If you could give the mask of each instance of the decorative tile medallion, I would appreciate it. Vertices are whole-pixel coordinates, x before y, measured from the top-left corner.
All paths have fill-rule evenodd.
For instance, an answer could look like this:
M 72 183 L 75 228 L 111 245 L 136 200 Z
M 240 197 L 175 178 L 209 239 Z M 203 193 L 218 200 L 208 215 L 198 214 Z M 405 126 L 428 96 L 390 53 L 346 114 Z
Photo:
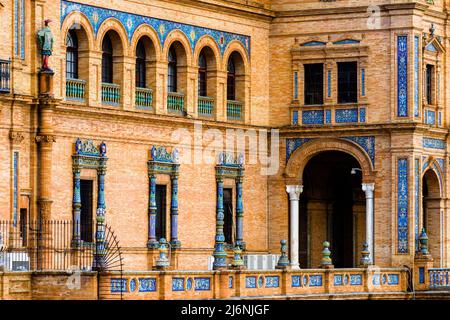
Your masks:
M 294 287 L 301 287 L 301 276 L 292 276 L 291 279 L 291 286 Z
M 334 275 L 334 286 L 342 286 L 343 284 L 343 276 L 341 275 Z
M 381 285 L 381 275 L 379 274 L 374 274 L 372 278 L 372 284 L 377 286 L 380 285 Z
M 73 2 L 63 0 L 61 3 L 61 26 L 69 14 L 73 12 L 80 12 L 86 16 L 91 24 L 96 37 L 98 31 L 103 22 L 110 18 L 115 18 L 121 23 L 126 31 L 130 43 L 136 30 L 142 25 L 148 25 L 157 31 L 161 44 L 164 44 L 169 33 L 174 30 L 179 30 L 184 33 L 189 40 L 193 52 L 196 45 L 200 38 L 206 35 L 211 36 L 216 42 L 222 54 L 223 54 L 227 46 L 233 41 L 239 41 L 244 47 L 250 55 L 250 43 L 251 39 L 249 36 L 212 29 L 195 26 L 146 16 L 109 9 Z
M 350 275 L 350 284 L 351 286 L 355 286 L 362 285 L 362 275 L 357 274 L 354 274 Z
M 305 125 L 317 125 L 324 124 L 324 111 L 322 110 L 309 110 L 305 111 L 302 111 L 302 124 Z
M 358 109 L 356 108 L 352 108 L 350 109 L 339 109 L 335 110 L 335 122 L 338 123 L 357 123 L 358 121 Z
M 256 288 L 256 277 L 254 276 L 247 276 L 246 279 L 246 288 Z
M 211 288 L 211 279 L 209 278 L 195 278 L 195 291 L 209 291 Z
M 388 285 L 398 285 L 399 283 L 399 275 L 397 274 L 389 274 L 388 277 Z
M 186 284 L 186 288 L 188 291 L 192 290 L 193 286 L 193 279 L 189 277 L 187 280 Z
M 265 287 L 268 288 L 278 288 L 279 286 L 279 276 L 268 276 L 266 277 L 265 278 Z
M 263 276 L 259 276 L 258 281 L 258 288 L 262 288 L 264 285 L 264 278 Z
M 135 280 L 134 278 L 130 280 L 129 284 L 130 292 L 134 292 L 135 291 L 137 287 L 137 283 L 136 278 Z
M 233 288 L 233 276 L 229 276 L 229 287 L 230 289 Z
M 323 281 L 322 279 L 322 275 L 312 275 L 308 278 L 310 278 L 310 287 L 318 287 L 322 286 Z
M 172 278 L 172 291 L 185 291 L 185 282 L 184 278 Z
M 111 278 L 110 281 L 110 292 L 113 293 L 127 292 L 127 279 Z

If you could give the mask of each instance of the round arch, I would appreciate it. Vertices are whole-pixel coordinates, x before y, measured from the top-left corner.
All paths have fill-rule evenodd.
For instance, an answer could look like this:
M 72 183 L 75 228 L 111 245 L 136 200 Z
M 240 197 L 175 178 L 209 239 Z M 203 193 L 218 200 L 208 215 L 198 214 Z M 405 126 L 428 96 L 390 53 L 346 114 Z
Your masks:
M 220 50 L 216 42 L 212 37 L 208 35 L 203 35 L 198 41 L 195 48 L 193 56 L 193 61 L 194 65 L 198 65 L 198 62 L 199 56 L 202 50 L 206 47 L 208 47 L 213 52 L 216 64 L 215 67 L 217 70 L 221 70 L 222 66 L 223 68 L 221 57 Z
M 249 75 L 250 65 L 248 52 L 242 44 L 242 43 L 236 40 L 233 40 L 233 41 L 229 43 L 225 50 L 223 57 L 222 64 L 222 68 L 223 70 L 227 70 L 228 60 L 231 55 L 235 52 L 237 52 L 241 57 L 243 62 L 244 68 L 244 73 L 245 75 Z
M 157 33 L 153 28 L 153 27 L 147 24 L 141 24 L 135 31 L 131 40 L 130 46 L 130 50 L 129 55 L 131 56 L 135 56 L 136 54 L 136 49 L 138 42 L 142 37 L 147 36 L 151 41 L 155 49 L 156 58 L 157 62 L 161 60 L 162 48 L 160 40 Z
M 363 182 L 367 183 L 375 181 L 375 174 L 371 160 L 365 151 L 361 147 L 350 141 L 342 139 L 332 138 L 322 138 L 320 139 L 312 140 L 306 143 L 296 150 L 291 156 L 287 164 L 284 174 L 285 178 L 293 182 L 303 184 L 303 173 L 307 164 L 312 158 L 320 153 L 328 151 L 340 151 L 348 154 L 352 156 L 357 160 L 361 167 L 363 176 Z
M 97 33 L 96 44 L 96 50 L 101 51 L 102 49 L 102 45 L 103 39 L 105 35 L 108 31 L 115 31 L 119 37 L 122 47 L 123 52 L 122 53 L 124 56 L 129 51 L 129 47 L 127 33 L 121 22 L 115 18 L 108 18 L 103 22 L 99 28 Z
M 186 65 L 191 67 L 192 63 L 192 52 L 190 43 L 187 37 L 181 30 L 177 29 L 176 30 L 172 30 L 167 36 L 164 43 L 162 57 L 162 61 L 167 62 L 168 58 L 168 54 L 169 50 L 173 43 L 178 42 L 183 46 L 185 52 L 186 58 Z
M 61 35 L 62 33 L 61 41 L 61 45 L 65 53 L 67 34 L 72 27 L 76 25 L 80 25 L 84 31 L 87 41 L 88 46 L 88 50 L 92 50 L 95 44 L 95 40 L 94 31 L 91 24 L 88 19 L 83 13 L 79 12 L 72 12 L 65 18 L 61 28 Z

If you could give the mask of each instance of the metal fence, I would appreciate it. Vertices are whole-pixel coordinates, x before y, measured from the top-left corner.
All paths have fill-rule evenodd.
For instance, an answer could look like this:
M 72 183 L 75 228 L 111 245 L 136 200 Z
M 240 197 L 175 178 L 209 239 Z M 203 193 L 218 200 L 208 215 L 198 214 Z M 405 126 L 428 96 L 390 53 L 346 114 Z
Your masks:
M 90 243 L 81 241 L 77 242 L 73 242 L 74 221 L 33 221 L 28 223 L 8 221 L 0 221 L 0 268 L 6 271 L 51 270 L 55 271 L 70 270 L 77 270 L 88 271 L 92 270 L 95 248 L 95 243 Z

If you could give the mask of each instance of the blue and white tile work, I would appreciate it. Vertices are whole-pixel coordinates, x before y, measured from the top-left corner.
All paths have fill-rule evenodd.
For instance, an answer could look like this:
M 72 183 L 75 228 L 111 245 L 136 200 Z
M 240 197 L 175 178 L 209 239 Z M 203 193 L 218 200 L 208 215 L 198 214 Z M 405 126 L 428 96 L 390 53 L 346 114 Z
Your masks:
M 61 1 L 61 25 L 69 14 L 73 12 L 80 12 L 86 16 L 89 20 L 96 36 L 100 27 L 104 21 L 110 18 L 115 18 L 122 24 L 130 41 L 138 27 L 144 24 L 151 26 L 157 33 L 162 44 L 164 44 L 168 34 L 174 30 L 180 30 L 186 35 L 190 42 L 192 51 L 194 51 L 196 44 L 201 37 L 208 35 L 214 39 L 223 54 L 227 46 L 233 41 L 240 41 L 250 56 L 250 44 L 251 38 L 248 36 L 212 29 L 195 26 L 141 15 L 119 11 L 68 1 Z
M 279 276 L 268 276 L 266 277 L 265 278 L 265 287 L 268 288 L 278 288 L 279 286 Z
M 294 73 L 294 99 L 297 100 L 298 98 L 298 73 L 296 70 Z
M 354 274 L 350 275 L 350 284 L 351 286 L 355 286 L 362 285 L 362 275 L 357 274 Z
M 359 111 L 359 121 L 362 123 L 366 122 L 366 108 L 360 108 Z
M 172 291 L 185 291 L 185 279 L 183 278 L 172 278 Z
M 137 280 L 135 279 L 131 279 L 129 283 L 130 292 L 134 292 L 136 290 L 137 286 Z
M 156 283 L 156 278 L 139 278 L 139 292 L 156 292 L 157 288 Z
M 363 96 L 363 98 L 366 94 L 366 79 L 365 74 L 366 76 L 365 70 L 363 67 L 361 70 L 361 96 Z
M 382 285 L 381 284 L 381 275 L 379 274 L 374 274 L 372 278 L 372 284 L 376 286 Z
M 409 223 L 408 219 L 409 201 L 408 174 L 409 167 L 408 163 L 408 159 L 404 158 L 398 158 L 397 175 L 398 179 L 397 202 L 398 214 L 397 218 L 398 240 L 398 253 L 409 253 L 408 242 L 408 235 Z
M 211 278 L 204 277 L 194 278 L 195 284 L 195 291 L 209 291 L 211 288 Z
M 188 290 L 188 291 L 192 290 L 193 286 L 193 282 L 192 278 L 189 277 L 186 281 L 186 290 Z
M 425 124 L 431 125 L 435 125 L 436 123 L 436 112 L 431 110 L 425 110 L 425 115 L 424 120 Z
M 419 230 L 420 208 L 421 201 L 420 186 L 420 158 L 416 158 L 414 161 L 415 165 L 414 166 L 414 197 L 415 205 L 414 203 L 415 219 L 415 246 L 416 252 L 419 248 Z
M 327 124 L 331 124 L 331 121 L 332 113 L 330 109 L 326 109 L 328 110 L 325 110 L 325 123 Z
M 354 137 L 342 137 L 342 139 L 348 140 L 360 146 L 368 155 L 374 167 L 375 167 L 375 154 L 376 156 L 375 144 L 376 140 L 374 136 L 356 136 Z M 287 138 L 286 141 L 286 164 L 294 152 L 304 144 L 311 141 L 317 138 Z
M 19 197 L 18 190 L 18 174 L 19 162 L 19 152 L 15 151 L 13 155 L 13 222 L 14 228 L 17 224 L 18 216 L 18 195 Z
M 388 285 L 398 285 L 399 283 L 399 275 L 397 274 L 389 274 L 388 277 Z
M 419 91 L 420 87 L 419 80 L 419 53 L 420 55 L 419 47 L 420 37 L 415 35 L 414 40 L 414 115 L 415 117 L 419 117 Z
M 257 281 L 255 276 L 248 276 L 245 278 L 246 288 L 256 288 L 257 286 Z
M 342 286 L 343 284 L 343 276 L 341 275 L 334 275 L 334 281 L 333 279 L 334 286 Z
M 405 35 L 401 35 L 397 37 L 397 117 L 408 117 L 408 37 Z
M 324 124 L 324 111 L 322 110 L 309 110 L 305 111 L 302 111 L 302 124 L 305 125 L 319 125 Z
M 293 115 L 292 122 L 293 125 L 298 125 L 298 119 L 299 121 L 298 115 L 298 111 L 293 111 Z
M 335 122 L 338 123 L 357 123 L 358 121 L 358 109 L 356 108 L 351 108 L 349 109 L 337 109 L 335 112 Z
M 230 289 L 233 288 L 234 284 L 233 286 L 233 276 L 229 276 L 229 287 Z
M 19 27 L 20 23 L 19 14 L 19 0 L 14 0 L 14 21 L 15 19 L 14 28 L 14 53 L 16 56 L 19 55 Z
M 446 145 L 445 140 L 433 138 L 423 137 L 423 147 L 425 148 L 434 149 L 445 150 Z
M 323 282 L 322 275 L 312 275 L 308 278 L 310 279 L 310 283 L 309 286 L 312 287 L 318 287 L 322 286 Z
M 328 70 L 327 73 L 327 97 L 330 98 L 331 96 L 331 92 L 332 92 L 331 88 L 332 84 L 332 75 L 331 70 Z
M 111 280 L 110 278 L 110 292 L 113 293 L 127 292 L 127 279 L 112 278 Z

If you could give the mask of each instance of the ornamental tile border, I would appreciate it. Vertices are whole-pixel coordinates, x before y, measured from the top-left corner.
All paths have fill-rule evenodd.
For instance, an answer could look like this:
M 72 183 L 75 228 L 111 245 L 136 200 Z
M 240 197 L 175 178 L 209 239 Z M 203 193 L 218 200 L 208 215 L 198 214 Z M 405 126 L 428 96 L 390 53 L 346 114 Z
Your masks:
M 423 137 L 423 147 L 426 148 L 434 149 L 445 150 L 446 144 L 445 140 L 438 139 L 434 138 Z
M 139 292 L 156 292 L 156 278 L 139 278 Z
M 407 158 L 398 158 L 397 175 L 398 179 L 397 202 L 397 207 L 398 211 L 397 216 L 397 223 L 398 245 L 397 249 L 399 253 L 404 254 L 409 252 L 408 234 L 409 226 L 408 216 L 409 204 L 409 197 L 408 174 L 409 166 Z
M 239 41 L 247 51 L 250 57 L 250 47 L 251 37 L 244 35 L 191 25 L 130 13 L 104 8 L 68 1 L 61 1 L 61 25 L 69 14 L 73 12 L 81 12 L 87 17 L 93 28 L 95 36 L 97 36 L 98 31 L 103 22 L 110 18 L 115 18 L 121 23 L 126 31 L 130 43 L 134 34 L 138 27 L 144 24 L 151 26 L 157 33 L 162 46 L 164 44 L 168 34 L 174 30 L 181 30 L 189 40 L 193 52 L 200 37 L 207 35 L 211 36 L 215 40 L 223 56 L 227 46 L 234 40 Z
M 172 291 L 185 291 L 185 279 L 183 278 L 172 278 Z
M 268 288 L 278 288 L 279 286 L 279 280 L 280 280 L 279 276 L 266 276 L 265 279 L 265 287 Z
M 127 279 L 111 278 L 110 281 L 110 292 L 112 293 L 116 293 L 127 292 Z
M 397 117 L 408 117 L 408 35 L 399 35 L 397 38 L 397 102 Z
M 209 291 L 211 288 L 211 278 L 207 278 L 194 278 L 195 284 L 195 291 Z

